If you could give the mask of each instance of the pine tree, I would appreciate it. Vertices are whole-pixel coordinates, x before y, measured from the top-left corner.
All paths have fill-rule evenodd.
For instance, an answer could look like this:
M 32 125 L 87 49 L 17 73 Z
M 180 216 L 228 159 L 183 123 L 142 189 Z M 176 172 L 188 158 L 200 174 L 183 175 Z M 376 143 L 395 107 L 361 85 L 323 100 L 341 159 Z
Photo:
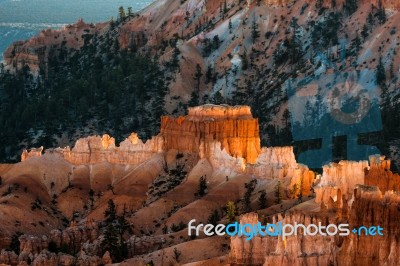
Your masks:
M 353 55 L 357 55 L 361 48 L 361 45 L 362 43 L 360 38 L 357 32 L 355 39 L 353 39 L 351 46 L 353 54 Z
M 258 199 L 259 205 L 259 209 L 265 209 L 267 205 L 267 201 L 266 194 L 265 190 L 261 191 L 261 192 Z
M 252 193 L 254 190 L 257 183 L 257 179 L 253 179 L 249 182 L 244 184 L 246 191 L 244 197 L 244 211 L 247 212 L 251 211 L 251 205 L 250 207 L 251 201 L 251 197 Z
M 230 223 L 234 222 L 236 219 L 237 211 L 235 203 L 231 201 L 229 201 L 226 206 L 227 214 L 227 218 Z
M 106 219 L 106 223 L 109 224 L 115 221 L 117 217 L 116 208 L 116 207 L 112 199 L 111 198 L 108 202 L 108 206 L 106 210 L 105 211 L 104 215 Z
M 227 5 L 227 1 L 225 0 L 224 3 L 224 9 L 223 10 L 225 15 L 228 11 Z
M 255 42 L 259 37 L 260 35 L 260 33 L 258 29 L 258 24 L 257 24 L 255 15 L 253 16 L 252 29 L 252 40 L 254 44 Z
M 242 70 L 247 70 L 248 68 L 249 63 L 248 62 L 247 53 L 245 49 L 242 55 L 241 54 L 242 64 Z
M 220 216 L 218 210 L 214 210 L 208 219 L 208 223 L 213 225 L 215 226 L 217 225 L 219 220 L 220 220 Z
M 118 233 L 113 224 L 109 224 L 107 227 L 105 232 L 103 241 L 101 243 L 101 247 L 104 253 L 108 250 L 110 254 L 113 262 L 119 262 L 123 259 L 120 248 L 120 241 L 118 237 Z
M 205 177 L 203 176 L 201 176 L 199 180 L 199 184 L 198 195 L 201 197 L 205 195 L 206 194 L 207 186 L 207 181 Z
M 369 36 L 369 30 L 367 25 L 365 24 L 364 24 L 361 34 L 364 40 Z
M 281 183 L 279 180 L 277 184 L 275 187 L 275 193 L 274 191 L 275 197 L 275 203 L 277 204 L 281 204 L 282 202 L 282 188 Z
M 125 11 L 123 6 L 120 6 L 119 9 L 119 18 L 122 22 L 124 20 L 126 16 Z
M 194 76 L 194 78 L 197 82 L 197 94 L 199 97 L 200 93 L 200 84 L 201 78 L 203 75 L 201 67 L 199 64 L 196 64 L 196 68 Z
M 380 24 L 384 24 L 385 23 L 387 19 L 386 15 L 386 11 L 382 3 L 382 0 L 379 0 L 378 3 L 378 13 L 377 13 Z
M 128 7 L 128 17 L 131 17 L 133 15 L 132 8 L 133 7 Z
M 382 60 L 382 56 L 381 58 L 380 56 L 379 61 L 377 68 L 376 75 L 377 84 L 380 86 L 381 86 L 385 85 L 386 79 L 386 73 L 384 65 Z

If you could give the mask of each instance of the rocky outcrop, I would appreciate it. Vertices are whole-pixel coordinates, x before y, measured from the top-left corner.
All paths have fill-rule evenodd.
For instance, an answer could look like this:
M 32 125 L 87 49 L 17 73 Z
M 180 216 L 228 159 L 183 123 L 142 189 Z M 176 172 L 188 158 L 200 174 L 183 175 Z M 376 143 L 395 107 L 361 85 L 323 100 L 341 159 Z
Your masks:
M 28 151 L 29 150 L 24 150 L 21 155 L 21 162 L 22 162 L 31 157 L 40 157 L 42 154 L 43 150 L 43 146 L 39 147 L 41 148 L 33 148 Z
M 374 156 L 370 158 L 370 167 L 368 171 L 366 171 L 365 180 L 365 184 L 371 186 L 376 186 L 384 193 L 389 190 L 400 191 L 400 175 L 393 173 L 390 169 L 391 164 L 390 160 L 385 160 L 385 156 Z
M 338 163 L 332 163 L 323 167 L 323 173 L 319 183 L 315 187 L 314 189 L 316 193 L 316 202 L 319 204 L 324 203 L 327 207 L 333 199 L 334 202 L 340 201 L 343 196 L 348 199 L 352 197 L 353 192 L 357 184 L 364 184 L 365 172 L 369 167 L 368 161 L 354 162 L 346 161 L 342 161 Z
M 99 164 L 97 163 L 108 162 L 114 164 L 136 165 L 150 159 L 155 154 L 163 151 L 163 139 L 159 137 L 155 137 L 144 143 L 140 140 L 136 133 L 132 133 L 127 139 L 120 143 L 119 148 L 115 144 L 115 139 L 106 134 L 101 137 L 99 136 L 91 136 L 86 138 L 78 139 L 73 149 L 69 147 L 52 149 L 48 149 L 44 152 L 47 154 L 57 154 L 64 158 L 67 161 L 73 164 L 78 165 Z M 31 149 L 29 152 L 25 150 L 21 156 L 21 160 L 23 161 L 31 157 L 41 156 L 42 154 L 43 147 L 36 149 Z
M 199 153 L 203 141 L 202 154 L 206 157 L 210 157 L 213 150 L 214 141 L 221 142 L 221 149 L 224 150 L 233 157 L 238 158 L 243 158 L 246 163 L 255 163 L 260 152 L 260 144 L 258 120 L 252 117 L 250 107 L 246 106 L 204 105 L 197 107 L 189 108 L 189 112 L 187 116 L 178 118 L 168 117 L 162 117 L 160 135 L 164 140 L 164 146 L 166 150 L 173 149 L 180 151 Z
M 300 223 L 305 225 L 322 223 L 322 225 L 346 223 L 350 224 L 350 229 L 362 226 L 375 226 L 380 225 L 383 229 L 383 236 L 367 236 L 363 234 L 359 236 L 351 232 L 349 236 L 324 236 L 320 235 L 308 236 L 301 234 L 289 236 L 285 240 L 281 237 L 263 237 L 257 236 L 247 242 L 244 236 L 231 238 L 230 260 L 235 265 L 283 265 L 287 266 L 316 265 L 397 265 L 400 258 L 400 248 L 397 240 L 400 235 L 398 226 L 400 195 L 394 192 L 387 192 L 383 195 L 377 187 L 357 186 L 354 193 L 354 201 L 347 215 L 342 217 L 337 216 L 335 212 L 327 212 L 323 210 L 316 212 L 298 209 L 290 211 L 283 216 L 279 215 L 273 216 L 272 223 L 282 222 L 288 224 Z M 239 223 L 256 224 L 259 220 L 258 214 L 253 213 L 242 215 Z
M 26 65 L 28 66 L 32 73 L 38 73 L 40 68 L 46 70 L 50 53 L 57 55 L 63 51 L 78 50 L 93 37 L 94 34 L 100 32 L 105 26 L 105 24 L 99 24 L 95 25 L 86 23 L 79 19 L 75 24 L 65 26 L 64 28 L 57 30 L 48 29 L 42 31 L 36 36 L 26 41 L 19 41 L 12 44 L 4 53 L 4 60 L 8 69 L 14 72 L 21 69 Z
M 354 162 L 344 161 L 337 163 L 332 163 L 323 167 L 323 174 L 318 183 L 314 188 L 316 195 L 316 202 L 319 204 L 323 204 L 327 207 L 331 206 L 340 207 L 343 202 L 342 199 L 348 199 L 349 203 L 351 204 L 353 196 L 353 192 L 357 185 L 361 185 L 374 186 L 384 193 L 391 190 L 395 191 L 399 191 L 400 187 L 400 176 L 390 171 L 391 160 L 385 160 L 385 156 L 376 155 L 370 156 L 369 161 Z
M 159 137 L 155 137 L 145 143 L 142 142 L 138 137 L 136 133 L 132 133 L 127 139 L 120 143 L 119 148 L 115 144 L 115 139 L 108 135 L 87 137 L 88 138 L 79 139 L 72 150 L 68 147 L 63 149 L 57 149 L 53 151 L 61 154 L 68 161 L 74 164 L 80 165 L 81 164 L 94 164 L 103 162 L 107 162 L 117 164 L 128 164 L 135 165 L 150 159 L 154 154 L 163 151 L 163 140 Z

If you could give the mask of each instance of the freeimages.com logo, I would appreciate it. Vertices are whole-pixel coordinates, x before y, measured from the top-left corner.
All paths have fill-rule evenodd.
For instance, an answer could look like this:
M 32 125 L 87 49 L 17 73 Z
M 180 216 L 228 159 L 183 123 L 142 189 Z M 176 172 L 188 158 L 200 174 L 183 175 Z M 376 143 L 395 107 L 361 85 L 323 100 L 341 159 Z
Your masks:
M 199 236 L 202 231 L 207 236 L 215 236 L 213 235 L 223 236 L 227 235 L 232 237 L 237 236 L 244 236 L 248 241 L 252 239 L 256 236 L 265 237 L 284 237 L 301 235 L 308 236 L 314 236 L 318 235 L 325 236 L 333 236 L 337 235 L 342 236 L 347 236 L 351 234 L 371 236 L 383 236 L 383 228 L 379 226 L 372 226 L 368 227 L 364 226 L 350 230 L 349 224 L 334 224 L 322 225 L 320 221 L 318 224 L 310 224 L 306 225 L 298 223 L 290 224 L 285 224 L 279 221 L 277 224 L 269 223 L 263 226 L 260 221 L 256 224 L 242 224 L 237 222 L 226 225 L 222 224 L 215 225 L 209 224 L 204 224 L 192 225 L 197 221 L 193 218 L 188 224 L 188 236 Z

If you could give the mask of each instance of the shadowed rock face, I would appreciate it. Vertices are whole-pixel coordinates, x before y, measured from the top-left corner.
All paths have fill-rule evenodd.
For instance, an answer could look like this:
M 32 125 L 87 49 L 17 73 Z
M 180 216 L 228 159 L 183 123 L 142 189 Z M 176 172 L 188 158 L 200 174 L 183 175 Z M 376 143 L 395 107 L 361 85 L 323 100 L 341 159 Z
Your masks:
M 236 106 L 234 107 L 228 106 L 205 105 L 199 107 L 189 108 L 189 114 L 184 117 L 175 118 L 169 117 L 163 117 L 161 123 L 161 135 L 164 139 L 165 150 L 174 149 L 179 151 L 192 152 L 196 153 L 200 151 L 201 142 L 210 143 L 218 140 L 221 144 L 221 149 L 225 151 L 232 156 L 244 158 L 247 163 L 255 163 L 261 150 L 260 143 L 258 120 L 252 117 L 249 106 Z

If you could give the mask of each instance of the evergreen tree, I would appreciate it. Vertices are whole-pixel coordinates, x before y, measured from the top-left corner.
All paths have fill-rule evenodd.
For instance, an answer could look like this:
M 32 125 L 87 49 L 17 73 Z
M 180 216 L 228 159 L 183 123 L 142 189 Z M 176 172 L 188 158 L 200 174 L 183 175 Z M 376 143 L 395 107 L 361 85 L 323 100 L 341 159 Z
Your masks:
M 214 210 L 208 219 L 208 223 L 214 225 L 215 227 L 218 223 L 220 219 L 220 216 L 218 210 Z
M 282 202 L 282 188 L 281 183 L 279 180 L 277 184 L 275 187 L 275 193 L 274 191 L 275 199 L 275 203 L 277 204 L 281 204 Z
M 249 182 L 244 184 L 246 191 L 244 197 L 244 211 L 247 212 L 251 211 L 251 205 L 250 207 L 251 201 L 251 196 L 255 188 L 257 183 L 257 179 L 253 179 Z
M 378 3 L 378 11 L 377 13 L 378 19 L 380 23 L 380 24 L 384 24 L 385 23 L 387 19 L 386 15 L 386 11 L 382 3 L 382 0 L 379 0 Z
M 120 6 L 119 9 L 119 18 L 122 22 L 126 17 L 125 11 L 123 6 Z
M 199 180 L 199 184 L 198 195 L 201 197 L 205 195 L 207 190 L 207 181 L 205 177 L 203 176 L 201 176 Z
M 235 203 L 231 201 L 229 201 L 226 206 L 227 216 L 228 221 L 231 223 L 235 221 L 236 219 L 237 211 Z
M 347 15 L 350 15 L 354 13 L 358 8 L 358 0 L 345 0 L 344 4 L 343 5 L 344 10 L 349 14 Z
M 260 194 L 258 200 L 259 205 L 259 209 L 265 209 L 267 206 L 267 202 L 266 193 L 264 189 Z
M 117 231 L 114 226 L 113 224 L 109 224 L 107 227 L 105 232 L 103 241 L 101 243 L 101 247 L 104 253 L 108 250 L 110 254 L 113 262 L 118 262 L 122 261 L 123 258 L 120 247 L 121 247 L 120 242 Z
M 199 106 L 200 102 L 199 104 L 199 94 L 195 91 L 194 90 L 191 94 L 191 98 L 188 104 L 190 108 L 191 107 Z
M 218 35 L 215 35 L 213 38 L 213 46 L 214 50 L 218 49 L 220 45 L 220 40 Z
M 259 38 L 260 34 L 258 27 L 258 23 L 257 25 L 255 14 L 253 17 L 252 25 L 251 30 L 252 28 L 252 40 L 254 44 L 255 42 L 258 38 Z
M 111 198 L 108 202 L 108 206 L 106 210 L 105 211 L 104 215 L 106 219 L 106 223 L 109 224 L 115 221 L 117 217 L 116 208 L 116 207 L 112 199 Z
M 380 57 L 376 72 L 376 77 L 377 83 L 380 87 L 381 86 L 385 85 L 386 79 L 386 73 L 384 65 L 382 59 L 382 57 Z
M 224 13 L 225 15 L 228 11 L 227 5 L 227 1 L 225 0 L 224 3 L 224 7 L 223 11 L 224 9 Z
M 365 24 L 364 24 L 361 34 L 364 40 L 369 36 L 369 30 L 367 25 Z
M 362 43 L 360 38 L 357 32 L 355 39 L 352 40 L 351 48 L 352 52 L 353 55 L 356 56 L 360 50 L 361 49 L 361 45 Z
M 128 7 L 128 15 L 127 13 L 128 17 L 134 16 L 133 15 L 132 7 Z
M 201 78 L 203 75 L 201 67 L 199 64 L 196 64 L 196 68 L 194 76 L 194 78 L 197 82 L 197 94 L 199 97 L 200 93 L 200 84 Z
M 241 54 L 242 64 L 242 70 L 247 70 L 248 68 L 249 63 L 248 62 L 247 54 L 246 50 L 244 50 L 242 56 Z

